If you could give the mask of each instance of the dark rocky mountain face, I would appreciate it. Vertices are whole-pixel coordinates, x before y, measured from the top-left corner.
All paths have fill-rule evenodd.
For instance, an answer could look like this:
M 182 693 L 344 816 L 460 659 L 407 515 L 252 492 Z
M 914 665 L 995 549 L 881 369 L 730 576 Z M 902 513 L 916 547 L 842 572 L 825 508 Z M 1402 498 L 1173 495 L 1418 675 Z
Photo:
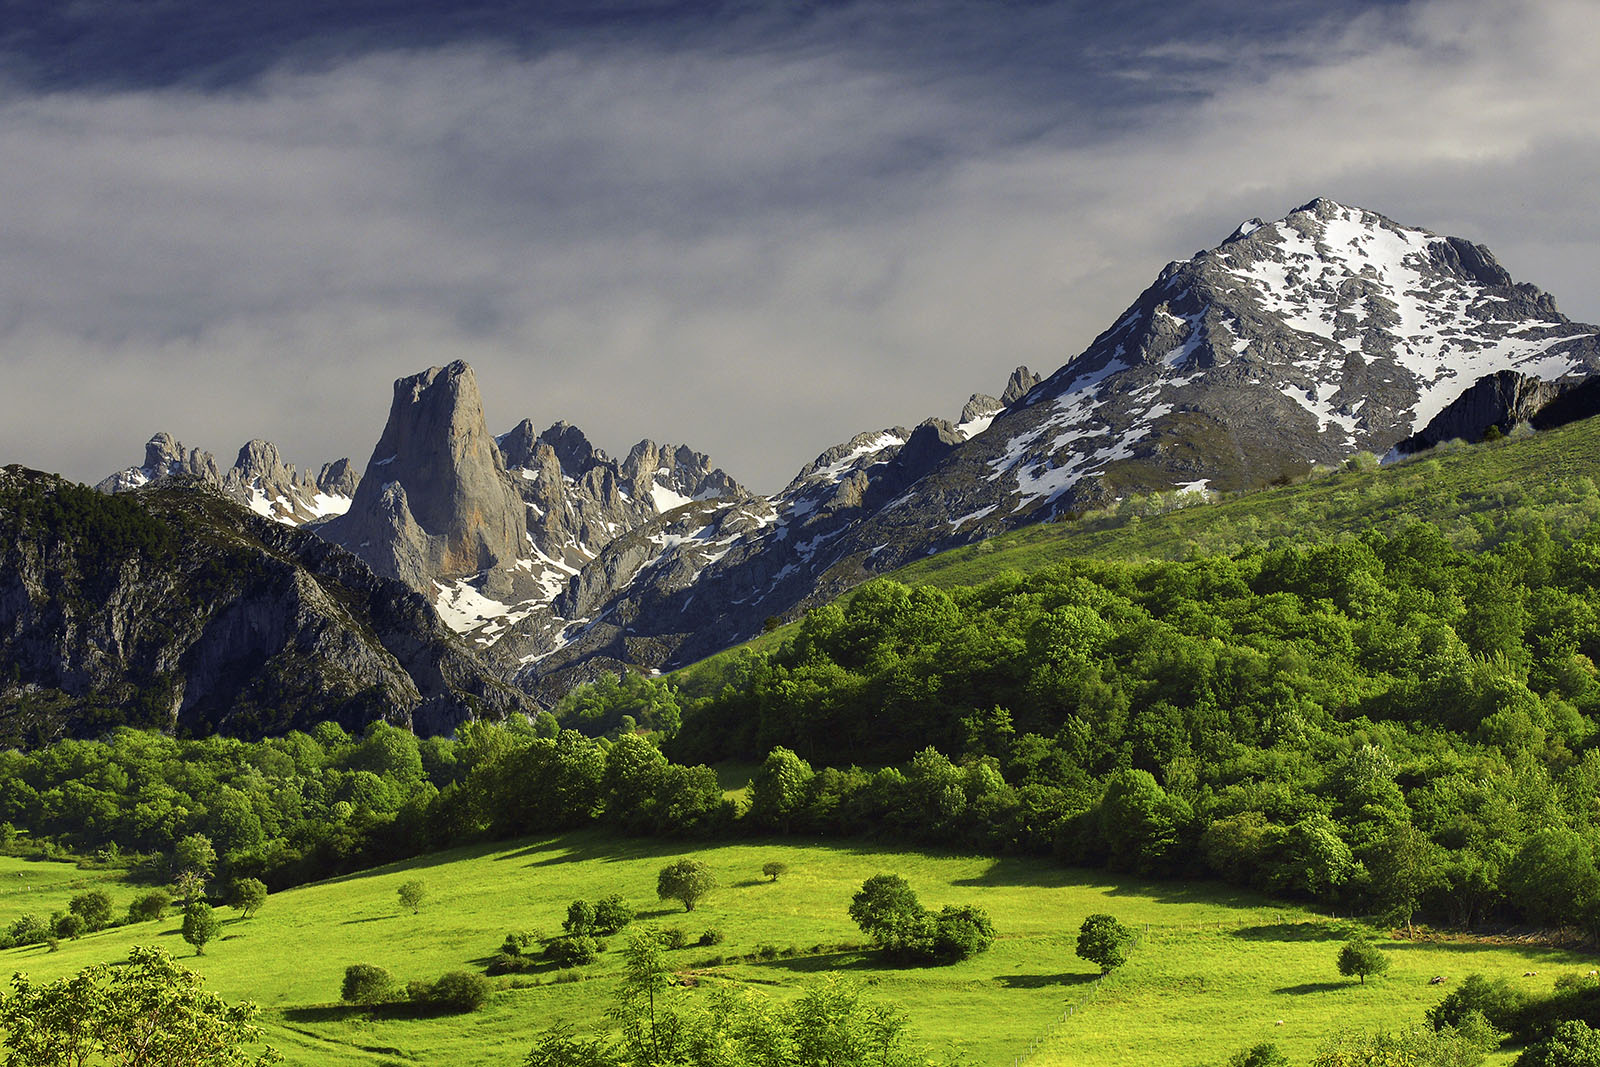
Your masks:
M 332 718 L 355 730 L 379 718 L 427 733 L 448 732 L 475 716 L 501 717 L 526 705 L 521 693 L 504 684 L 444 627 L 425 599 L 396 582 L 378 577 L 355 557 L 313 534 L 253 516 L 196 479 L 126 495 L 105 496 L 45 474 L 10 466 L 0 471 L 0 533 L 5 537 L 0 572 L 0 744 L 39 742 L 65 733 L 92 734 L 122 723 L 204 734 L 219 731 L 246 737 L 278 733 Z

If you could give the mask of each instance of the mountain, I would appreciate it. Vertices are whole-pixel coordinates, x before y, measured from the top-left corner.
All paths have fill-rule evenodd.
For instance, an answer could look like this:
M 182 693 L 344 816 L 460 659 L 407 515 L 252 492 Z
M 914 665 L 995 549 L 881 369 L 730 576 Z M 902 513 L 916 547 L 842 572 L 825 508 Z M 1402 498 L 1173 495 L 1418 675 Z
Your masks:
M 147 442 L 144 464 L 119 471 L 100 482 L 96 488 L 107 493 L 125 492 L 175 479 L 195 479 L 221 491 L 224 495 L 266 517 L 288 525 L 301 525 L 347 511 L 360 478 L 347 459 L 324 464 L 315 477 L 283 462 L 277 448 L 270 442 L 252 439 L 241 448 L 233 467 L 221 473 L 212 454 L 198 449 L 187 450 L 169 434 L 160 431 Z
M 64 734 L 94 734 L 116 725 L 150 726 L 194 734 L 266 735 L 334 719 L 355 730 L 380 718 L 424 733 L 447 733 L 469 718 L 501 716 L 526 706 L 522 695 L 502 682 L 443 626 L 427 600 L 395 582 L 377 577 L 355 557 L 320 537 L 250 514 L 200 479 L 176 480 L 134 494 L 105 495 L 40 472 L 7 466 L 0 474 L 0 746 L 43 741 Z
M 460 362 L 398 380 L 387 425 L 345 512 L 311 527 L 429 598 L 443 619 L 541 702 L 605 670 L 676 666 L 734 643 L 870 577 L 935 552 L 1154 491 L 1228 492 L 1258 486 L 1434 433 L 1555 404 L 1578 408 L 1588 394 L 1568 388 L 1600 369 L 1600 328 L 1568 320 L 1546 292 L 1513 281 L 1485 247 L 1400 224 L 1370 211 L 1318 198 L 1271 224 L 1251 219 L 1214 248 L 1172 264 L 1089 346 L 1045 379 L 1018 367 L 998 397 L 974 393 L 956 418 L 868 431 L 823 452 L 773 497 L 752 495 L 693 449 L 642 441 L 619 463 L 562 421 L 539 433 L 528 419 L 496 438 L 488 435 L 472 370 Z M 157 436 L 144 467 L 117 477 L 131 483 L 168 470 L 224 483 L 256 505 L 281 483 L 275 451 L 247 446 L 233 475 L 216 479 L 209 458 Z
M 579 677 L 619 663 L 677 666 L 757 632 L 768 618 L 790 616 L 871 576 L 937 551 L 1142 493 L 1174 489 L 1217 492 L 1249 488 L 1339 462 L 1358 450 L 1384 454 L 1427 423 L 1482 376 L 1510 370 L 1540 381 L 1572 383 L 1600 369 L 1600 329 L 1566 319 L 1547 293 L 1512 280 L 1484 247 L 1398 224 L 1376 213 L 1318 198 L 1274 223 L 1249 220 L 1216 247 L 1172 263 L 1092 345 L 1042 382 L 1019 368 L 1001 401 L 975 394 L 955 427 L 932 420 L 911 433 L 899 428 L 861 436 L 822 455 L 775 498 L 682 516 L 643 530 L 599 560 L 556 606 L 569 622 L 538 657 L 525 661 L 518 681 L 544 699 Z

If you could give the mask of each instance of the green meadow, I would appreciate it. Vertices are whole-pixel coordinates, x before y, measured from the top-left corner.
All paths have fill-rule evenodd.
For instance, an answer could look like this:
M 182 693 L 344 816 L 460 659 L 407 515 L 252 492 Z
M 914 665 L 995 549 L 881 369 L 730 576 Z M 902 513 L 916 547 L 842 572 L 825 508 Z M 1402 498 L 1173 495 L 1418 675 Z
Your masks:
M 1333 959 L 1350 923 L 1211 884 L 1144 883 L 1030 860 L 941 855 L 852 843 L 748 842 L 701 847 L 583 833 L 459 849 L 275 894 L 251 921 L 223 908 L 224 932 L 198 959 L 180 936 L 177 919 L 101 931 L 50 951 L 43 946 L 0 952 L 0 974 L 20 970 L 45 980 L 124 955 L 133 944 L 156 943 L 205 975 L 209 989 L 260 1005 L 268 1038 L 293 1065 L 449 1064 L 453 1067 L 519 1063 L 541 1030 L 562 1019 L 583 1028 L 603 1026 L 620 967 L 621 934 L 596 964 L 570 972 L 544 971 L 504 978 L 486 1007 L 475 1014 L 380 1019 L 338 1003 L 343 970 L 350 963 L 381 964 L 403 982 L 458 969 L 482 970 L 508 931 L 558 932 L 569 901 L 621 893 L 648 923 L 683 928 L 693 941 L 708 927 L 722 931 L 724 943 L 671 952 L 690 998 L 716 983 L 740 983 L 786 999 L 823 974 L 836 971 L 868 984 L 875 997 L 903 1008 L 920 1042 L 936 1057 L 954 1053 L 974 1065 L 1049 1064 L 1119 1067 L 1162 1059 L 1175 1065 L 1217 1062 L 1238 1049 L 1268 1039 L 1301 1061 L 1336 1028 L 1413 1026 L 1448 987 L 1427 984 L 1431 976 L 1506 975 L 1544 991 L 1557 973 L 1594 966 L 1593 957 L 1539 946 L 1385 941 L 1394 966 L 1364 986 L 1338 976 Z M 950 967 L 902 968 L 883 966 L 845 914 L 851 896 L 865 878 L 885 871 L 905 876 L 928 907 L 972 902 L 988 910 L 1001 937 L 989 952 Z M 60 864 L 0 861 L 0 919 L 64 909 L 71 894 L 112 877 Z M 1133 960 L 1102 985 L 1074 951 L 1077 928 L 1087 913 L 1109 911 L 1141 932 Z M 713 866 L 722 886 L 692 912 L 655 898 L 655 876 L 666 861 L 691 854 Z M 424 881 L 429 897 L 416 915 L 398 905 L 397 887 L 412 878 Z M 719 957 L 748 956 L 764 944 L 779 951 L 769 961 L 718 962 Z M 760 874 L 768 860 L 790 868 L 776 883 Z M 111 884 L 120 908 L 139 888 Z

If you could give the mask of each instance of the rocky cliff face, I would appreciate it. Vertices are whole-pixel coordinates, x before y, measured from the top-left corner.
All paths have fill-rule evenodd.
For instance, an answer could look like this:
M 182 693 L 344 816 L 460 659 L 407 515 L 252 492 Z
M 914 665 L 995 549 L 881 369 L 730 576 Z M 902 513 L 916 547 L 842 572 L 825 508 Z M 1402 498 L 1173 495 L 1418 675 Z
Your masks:
M 476 378 L 467 364 L 458 362 L 397 380 L 389 417 L 348 512 L 324 525 L 319 532 L 360 556 L 380 575 L 398 579 L 414 589 L 431 594 L 436 584 L 484 575 L 491 591 L 510 592 L 512 584 L 507 570 L 523 552 L 527 534 L 524 505 L 504 466 L 496 443 L 486 429 Z
M 276 447 L 268 441 L 252 440 L 240 449 L 234 467 L 220 472 L 212 454 L 198 449 L 187 450 L 169 434 L 160 431 L 147 443 L 144 464 L 114 473 L 96 486 L 105 493 L 127 492 L 177 479 L 192 479 L 212 487 L 263 516 L 293 527 L 343 513 L 349 506 L 360 476 L 345 458 L 322 466 L 318 475 L 296 471 L 293 465 L 284 463 Z
M 332 718 L 355 730 L 381 718 L 426 733 L 448 732 L 475 716 L 499 717 L 526 706 L 521 694 L 504 684 L 446 630 L 426 600 L 393 581 L 382 579 L 347 552 L 313 535 L 250 515 L 200 481 L 174 482 L 133 495 L 103 496 L 51 476 L 11 466 L 0 474 L 0 744 L 38 743 L 65 734 L 93 734 L 123 723 L 201 734 L 220 731 L 247 737 L 278 733 Z

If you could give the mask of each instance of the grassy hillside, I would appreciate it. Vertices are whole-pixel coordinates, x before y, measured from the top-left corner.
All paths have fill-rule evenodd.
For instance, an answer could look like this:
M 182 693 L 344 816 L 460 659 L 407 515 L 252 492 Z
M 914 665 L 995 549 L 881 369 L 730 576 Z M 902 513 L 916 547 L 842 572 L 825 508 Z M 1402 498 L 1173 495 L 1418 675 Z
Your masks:
M 177 921 L 103 931 L 49 952 L 41 947 L 0 952 L 0 974 L 20 969 L 45 979 L 123 956 L 130 945 L 155 941 L 207 976 L 209 986 L 231 999 L 253 999 L 263 1007 L 270 1039 L 294 1065 L 451 1064 L 455 1067 L 519 1063 L 539 1031 L 562 1018 L 583 1028 L 600 1026 L 617 978 L 620 940 L 576 981 L 555 982 L 555 971 L 521 977 L 541 984 L 500 990 L 478 1014 L 416 1019 L 374 1019 L 336 1003 L 343 968 L 358 961 L 383 965 L 404 981 L 483 964 L 509 930 L 556 932 L 570 900 L 621 892 L 647 921 L 697 934 L 716 926 L 727 941 L 671 954 L 702 991 L 717 983 L 743 983 L 786 998 L 822 971 L 836 970 L 869 983 L 875 996 L 903 1007 L 916 1033 L 934 1052 L 955 1051 L 975 1065 L 1008 1064 L 1042 1038 L 1029 1063 L 1116 1067 L 1162 1058 L 1177 1065 L 1215 1061 L 1248 1044 L 1270 1039 L 1301 1060 L 1336 1027 L 1414 1024 L 1442 992 L 1428 977 L 1543 972 L 1541 990 L 1555 972 L 1593 967 L 1592 959 L 1561 950 L 1522 945 L 1386 943 L 1394 964 L 1388 975 L 1361 987 L 1339 978 L 1332 961 L 1346 924 L 1217 886 L 1124 882 L 1034 861 L 931 855 L 862 845 L 730 844 L 690 850 L 678 845 L 579 834 L 458 850 L 276 894 L 253 921 L 225 910 L 224 934 L 198 960 L 179 937 Z M 991 951 L 965 963 L 943 968 L 893 968 L 862 949 L 809 954 L 811 946 L 863 940 L 844 910 L 862 880 L 880 871 L 901 873 L 930 907 L 972 902 L 988 909 L 1001 936 Z M 1073 954 L 1076 930 L 1086 913 L 1109 911 L 1140 930 L 1143 940 L 1131 962 L 1101 989 L 1089 983 L 1094 969 Z M 688 850 L 713 865 L 723 886 L 691 914 L 654 899 L 659 867 Z M 396 888 L 414 877 L 425 881 L 430 897 L 418 916 L 398 906 Z M 745 956 L 763 944 L 803 950 L 791 959 L 714 964 L 713 956 Z M 769 859 L 787 863 L 790 871 L 774 884 L 759 873 Z M 42 909 L 62 907 L 72 891 L 62 882 L 56 900 L 37 897 Z M 1064 1025 L 1058 1019 L 1074 1003 L 1082 1006 Z

